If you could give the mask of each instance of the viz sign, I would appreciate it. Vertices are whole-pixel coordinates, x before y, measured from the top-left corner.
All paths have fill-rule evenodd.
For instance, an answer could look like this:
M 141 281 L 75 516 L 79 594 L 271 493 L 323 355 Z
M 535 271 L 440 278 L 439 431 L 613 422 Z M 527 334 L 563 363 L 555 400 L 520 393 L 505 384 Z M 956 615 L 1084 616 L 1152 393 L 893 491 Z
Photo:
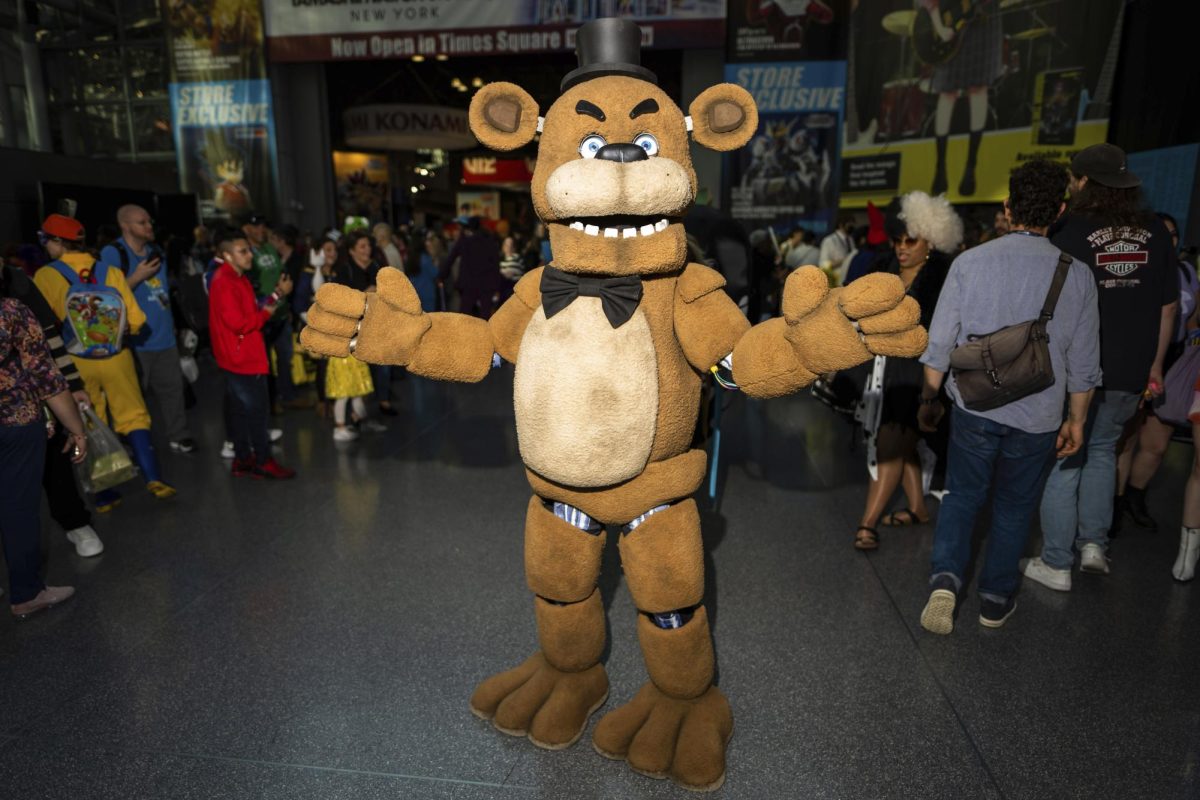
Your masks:
M 435 106 L 395 104 L 379 104 L 349 108 L 343 113 L 344 137 L 347 144 L 363 149 L 410 150 L 438 148 L 448 150 L 464 149 L 476 146 L 477 142 L 469 129 L 468 116 L 466 110 Z

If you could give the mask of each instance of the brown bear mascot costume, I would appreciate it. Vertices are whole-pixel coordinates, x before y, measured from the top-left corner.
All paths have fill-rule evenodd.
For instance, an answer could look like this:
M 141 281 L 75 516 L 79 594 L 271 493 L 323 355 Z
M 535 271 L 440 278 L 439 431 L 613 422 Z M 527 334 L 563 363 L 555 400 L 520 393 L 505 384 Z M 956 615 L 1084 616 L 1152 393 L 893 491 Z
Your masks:
M 629 21 L 601 18 L 578 32 L 579 68 L 566 75 L 560 95 L 544 116 L 529 93 L 512 83 L 489 83 L 473 97 L 470 127 L 482 144 L 509 151 L 541 137 L 531 189 L 535 211 L 548 226 L 554 263 L 527 273 L 489 321 L 454 313 L 423 313 L 412 285 L 400 269 L 381 269 L 374 294 L 327 283 L 318 293 L 301 340 L 313 352 L 406 367 L 413 373 L 439 380 L 477 382 L 489 374 L 495 355 L 515 365 L 514 399 L 519 448 L 533 492 L 528 506 L 524 538 L 526 575 L 533 599 L 540 648 L 521 665 L 481 682 L 469 701 L 473 712 L 507 734 L 526 736 L 537 746 L 557 750 L 574 744 L 609 693 L 602 657 L 606 619 L 597 585 L 607 526 L 619 527 L 619 558 L 638 614 L 637 629 L 649 680 L 634 697 L 599 720 L 592 737 L 596 750 L 650 777 L 670 777 L 689 789 L 714 790 L 722 784 L 733 721 L 728 702 L 713 682 L 714 655 L 705 607 L 700 519 L 692 495 L 705 476 L 706 454 L 691 447 L 703 375 L 720 362 L 746 394 L 763 399 L 795 392 L 826 372 L 851 367 L 875 355 L 916 356 L 926 344 L 917 306 L 894 275 L 869 275 L 848 288 L 831 290 L 818 268 L 801 268 L 787 278 L 780 317 L 753 327 L 725 293 L 719 273 L 687 261 L 683 218 L 698 188 L 689 153 L 688 132 L 699 144 L 722 152 L 744 146 L 757 127 L 757 110 L 745 89 L 727 84 L 709 88 L 691 103 L 686 117 L 640 63 L 640 30 Z

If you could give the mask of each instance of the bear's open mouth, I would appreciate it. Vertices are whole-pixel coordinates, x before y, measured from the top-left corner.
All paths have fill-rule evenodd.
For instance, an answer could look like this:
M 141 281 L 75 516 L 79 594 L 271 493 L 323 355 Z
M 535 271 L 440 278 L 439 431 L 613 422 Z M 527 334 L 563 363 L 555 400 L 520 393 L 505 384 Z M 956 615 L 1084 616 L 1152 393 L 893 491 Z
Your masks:
M 606 238 L 634 238 L 638 236 L 646 237 L 665 230 L 671 222 L 665 217 L 630 215 L 607 215 L 603 216 L 577 218 L 569 223 L 568 227 L 591 236 L 602 236 Z

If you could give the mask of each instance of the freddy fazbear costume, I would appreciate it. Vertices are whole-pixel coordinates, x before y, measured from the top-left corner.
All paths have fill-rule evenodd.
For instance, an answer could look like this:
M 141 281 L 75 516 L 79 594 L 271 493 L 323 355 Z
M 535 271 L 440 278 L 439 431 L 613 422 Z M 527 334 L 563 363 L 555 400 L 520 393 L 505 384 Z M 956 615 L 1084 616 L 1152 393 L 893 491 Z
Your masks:
M 630 22 L 604 18 L 585 25 L 578 34 L 579 68 L 566 75 L 561 95 L 541 118 L 536 101 L 519 86 L 501 82 L 483 86 L 470 103 L 470 129 L 489 148 L 512 151 L 542 135 L 531 187 L 534 208 L 549 230 L 554 262 L 526 274 L 489 321 L 454 313 L 423 313 L 414 288 L 399 269 L 380 270 L 376 295 L 333 285 L 321 286 L 301 340 L 314 352 L 406 367 L 417 374 L 443 380 L 479 381 L 490 372 L 494 354 L 515 365 L 514 401 L 519 447 L 534 494 L 528 506 L 525 534 L 526 578 L 532 592 L 540 646 L 523 664 L 481 682 L 470 699 L 471 710 L 507 734 L 527 736 L 537 746 L 557 750 L 574 744 L 609 693 L 604 664 L 605 618 L 597 583 L 608 526 L 620 527 L 619 552 L 631 595 L 639 611 L 636 627 L 650 679 L 634 697 L 602 718 L 592 735 L 596 750 L 652 777 L 670 777 L 688 789 L 716 790 L 725 778 L 725 750 L 734 726 L 729 703 L 713 683 L 714 655 L 705 607 L 700 520 L 692 495 L 705 476 L 705 452 L 690 448 L 704 374 L 721 362 L 746 394 L 763 399 L 796 392 L 822 373 L 849 367 L 876 355 L 914 356 L 923 351 L 927 335 L 917 324 L 920 310 L 894 275 L 871 275 L 842 290 L 830 290 L 824 273 L 810 266 L 789 275 L 782 300 L 783 317 L 753 327 L 723 291 L 719 273 L 687 261 L 683 217 L 697 194 L 687 135 L 713 150 L 743 147 L 758 126 L 752 96 L 736 85 L 712 86 L 691 103 L 686 117 L 639 62 L 640 29 Z

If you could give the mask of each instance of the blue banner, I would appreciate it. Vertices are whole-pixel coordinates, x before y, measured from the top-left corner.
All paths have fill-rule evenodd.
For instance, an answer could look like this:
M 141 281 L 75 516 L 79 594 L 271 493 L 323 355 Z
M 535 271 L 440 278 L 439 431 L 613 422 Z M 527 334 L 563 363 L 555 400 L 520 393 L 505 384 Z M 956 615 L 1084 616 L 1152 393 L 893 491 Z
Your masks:
M 838 195 L 840 131 L 844 112 L 846 64 L 842 61 L 727 64 L 725 79 L 750 91 L 759 111 L 759 128 L 748 146 L 726 157 L 725 182 L 727 206 L 733 217 L 756 225 L 770 225 L 780 231 L 799 225 L 819 235 L 831 229 L 836 215 Z
M 276 154 L 270 84 L 266 79 L 170 83 L 171 115 L 182 190 L 198 194 L 203 219 L 230 219 L 251 210 L 265 211 L 271 208 L 276 188 Z

